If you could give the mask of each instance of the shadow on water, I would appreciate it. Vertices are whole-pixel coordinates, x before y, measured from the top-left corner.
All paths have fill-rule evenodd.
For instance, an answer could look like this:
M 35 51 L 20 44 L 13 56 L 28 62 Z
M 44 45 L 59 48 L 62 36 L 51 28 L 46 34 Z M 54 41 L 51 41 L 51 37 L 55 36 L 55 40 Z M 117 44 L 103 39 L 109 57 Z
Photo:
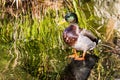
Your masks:
M 70 64 L 67 65 L 63 71 L 61 75 L 61 80 L 87 80 L 88 76 L 89 77 L 91 70 L 94 66 L 98 60 L 99 58 L 97 56 L 88 54 L 85 56 L 85 61 L 79 61 L 72 59 Z

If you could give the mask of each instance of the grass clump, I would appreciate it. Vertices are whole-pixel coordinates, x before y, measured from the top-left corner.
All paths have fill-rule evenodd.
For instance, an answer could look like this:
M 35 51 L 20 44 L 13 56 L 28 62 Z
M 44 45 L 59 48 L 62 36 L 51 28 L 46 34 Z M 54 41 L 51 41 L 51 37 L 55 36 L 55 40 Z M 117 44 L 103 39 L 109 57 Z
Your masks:
M 37 3 L 33 1 L 26 3 L 24 7 L 23 6 L 24 12 L 18 5 L 18 9 L 17 10 L 16 5 L 12 5 L 12 7 L 6 6 L 1 5 L 4 9 L 1 10 L 0 16 L 2 16 L 0 20 L 0 50 L 1 58 L 0 56 L 1 62 L 0 60 L 1 65 L 0 74 L 1 79 L 21 79 L 19 80 L 29 79 L 33 80 L 34 79 L 39 80 L 37 79 L 48 80 L 59 80 L 60 78 L 60 74 L 61 72 L 68 63 L 67 55 L 71 54 L 71 49 L 67 47 L 64 43 L 62 39 L 62 34 L 63 30 L 68 26 L 67 22 L 66 24 L 58 25 L 58 23 L 62 20 L 64 15 L 69 11 L 75 12 L 78 15 L 79 19 L 79 25 L 83 28 L 89 29 L 90 30 L 98 36 L 102 41 L 100 44 L 100 46 L 95 49 L 95 54 L 100 58 L 99 61 L 94 68 L 94 69 L 89 79 L 93 80 L 100 79 L 98 80 L 105 79 L 110 79 L 114 78 L 114 75 L 118 77 L 119 73 L 114 73 L 118 70 L 119 71 L 119 60 L 117 56 L 110 51 L 114 49 L 114 47 L 112 47 L 108 44 L 105 43 L 105 33 L 106 29 L 104 25 L 98 23 L 101 19 L 97 18 L 93 13 L 94 9 L 91 5 L 93 5 L 93 2 L 80 2 L 77 0 L 66 0 L 63 5 L 65 7 L 60 9 L 54 10 L 52 9 L 54 6 L 51 8 L 46 7 L 45 1 L 41 1 L 40 3 L 42 6 L 41 8 L 38 1 Z M 9 9 L 14 9 L 12 11 L 14 12 L 1 12 L 5 9 Z M 41 15 L 39 13 L 40 9 L 36 7 L 39 6 L 42 10 L 43 8 Z M 17 16 L 15 16 L 11 14 L 15 14 Z M 38 16 L 36 13 L 38 12 Z

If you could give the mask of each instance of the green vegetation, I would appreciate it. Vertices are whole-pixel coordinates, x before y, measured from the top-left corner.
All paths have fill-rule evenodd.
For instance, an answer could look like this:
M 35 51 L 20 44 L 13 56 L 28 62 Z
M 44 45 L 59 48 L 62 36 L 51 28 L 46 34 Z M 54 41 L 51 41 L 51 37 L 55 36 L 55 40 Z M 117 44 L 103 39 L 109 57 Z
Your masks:
M 98 62 L 92 71 L 89 80 L 112 80 L 116 77 L 120 77 L 120 60 L 118 54 L 117 56 L 118 51 L 115 55 L 114 53 L 114 49 L 115 49 L 111 44 L 107 44 L 105 43 L 106 35 L 106 30 L 105 25 L 96 23 L 101 20 L 94 15 L 93 10 L 94 3 L 92 1 L 90 2 L 77 2 L 80 0 L 66 0 L 63 5 L 58 0 L 58 4 L 57 3 L 53 1 L 53 5 L 58 5 L 62 5 L 60 9 L 58 6 L 56 10 L 52 7 L 46 7 L 46 4 L 44 0 L 42 0 L 26 2 L 26 4 L 22 4 L 25 6 L 20 6 L 20 4 L 16 4 L 15 3 L 9 2 L 2 0 L 0 3 L 0 56 L 0 80 L 36 80 L 40 79 L 45 80 L 59 80 L 61 71 L 62 71 L 69 62 L 67 55 L 71 54 L 72 52 L 71 48 L 67 47 L 64 43 L 62 39 L 62 33 L 65 28 L 68 24 L 67 23 L 63 24 L 57 24 L 65 18 L 63 17 L 65 13 L 69 11 L 76 12 L 79 18 L 79 25 L 84 28 L 86 28 L 90 30 L 102 40 L 102 41 L 94 51 L 96 55 L 100 58 Z M 16 6 L 16 5 L 18 6 L 18 10 Z M 37 4 L 36 6 L 36 2 L 38 2 Z M 117 36 L 112 36 L 115 37 Z

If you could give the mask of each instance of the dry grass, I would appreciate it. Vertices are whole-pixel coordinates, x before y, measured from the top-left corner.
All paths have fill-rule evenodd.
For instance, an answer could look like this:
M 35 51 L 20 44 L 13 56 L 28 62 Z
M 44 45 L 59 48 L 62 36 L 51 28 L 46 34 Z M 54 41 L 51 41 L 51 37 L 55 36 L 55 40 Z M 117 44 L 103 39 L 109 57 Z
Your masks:
M 120 48 L 119 41 L 120 37 L 114 34 L 118 34 L 113 29 L 114 23 L 115 22 L 110 19 L 106 25 L 97 23 L 102 19 L 100 19 L 93 14 L 93 3 L 91 2 L 85 2 L 81 3 L 77 0 L 51 1 L 40 0 L 32 1 L 32 0 L 24 2 L 18 0 L 18 4 L 14 4 L 17 3 L 10 0 L 9 2 L 2 0 L 0 5 L 2 9 L 0 11 L 0 38 L 1 36 L 0 43 L 0 53 L 1 55 L 0 60 L 1 58 L 0 65 L 1 69 L 0 70 L 0 79 L 6 80 L 7 79 L 18 79 L 22 80 L 27 79 L 25 80 L 32 79 L 30 80 L 37 79 L 42 79 L 49 80 L 47 79 L 56 80 L 54 79 L 59 80 L 60 78 L 60 74 L 61 72 L 68 63 L 69 62 L 66 56 L 71 53 L 71 49 L 67 47 L 66 46 L 63 42 L 62 37 L 62 32 L 68 24 L 66 23 L 67 24 L 58 25 L 58 23 L 62 20 L 65 13 L 69 11 L 76 12 L 79 18 L 79 25 L 84 28 L 86 28 L 90 30 L 101 39 L 101 41 L 98 46 L 94 51 L 95 54 L 100 58 L 98 62 L 92 71 L 91 76 L 90 74 L 89 80 L 97 80 L 95 79 L 102 80 L 112 80 L 116 77 L 117 78 L 119 78 L 120 72 L 120 61 L 119 57 Z M 116 41 L 113 39 L 116 38 Z M 20 1 L 20 6 L 19 4 Z M 107 41 L 108 43 L 105 42 Z M 112 46 L 111 44 L 112 41 Z

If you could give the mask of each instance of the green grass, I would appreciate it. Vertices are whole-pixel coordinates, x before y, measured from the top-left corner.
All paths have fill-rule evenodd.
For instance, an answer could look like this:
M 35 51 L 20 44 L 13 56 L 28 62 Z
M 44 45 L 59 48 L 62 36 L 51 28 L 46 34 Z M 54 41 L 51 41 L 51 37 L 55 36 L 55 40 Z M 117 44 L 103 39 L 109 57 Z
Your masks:
M 67 7 L 67 8 L 59 10 L 57 15 L 56 11 L 49 9 L 44 16 L 42 15 L 40 19 L 41 20 L 36 19 L 32 19 L 30 12 L 28 11 L 26 15 L 21 13 L 19 17 L 17 18 L 11 17 L 11 16 L 7 14 L 6 14 L 5 18 L 0 20 L 0 71 L 0 79 L 3 80 L 12 80 L 10 79 L 19 80 L 36 80 L 40 79 L 45 80 L 59 80 L 60 78 L 60 74 L 61 72 L 69 62 L 69 60 L 66 56 L 72 53 L 72 52 L 71 48 L 70 48 L 64 44 L 62 37 L 62 33 L 65 28 L 66 28 L 68 24 L 67 23 L 59 25 L 58 24 L 63 18 L 62 16 L 69 10 L 74 12 L 78 15 L 79 19 L 79 25 L 83 28 L 89 29 L 90 30 L 96 34 L 94 35 L 96 35 L 102 39 L 102 44 L 100 42 L 100 44 L 95 50 L 95 54 L 100 58 L 99 61 L 94 68 L 92 73 L 89 79 L 92 80 L 96 80 L 99 76 L 99 80 L 104 80 L 102 79 L 108 80 L 114 78 L 113 73 L 115 73 L 115 71 L 120 71 L 119 67 L 118 67 L 120 62 L 117 57 L 110 52 L 106 52 L 104 51 L 109 50 L 112 48 L 108 49 L 107 47 L 101 45 L 104 44 L 105 45 L 104 41 L 105 29 L 103 25 L 104 24 L 99 24 L 96 22 L 102 20 L 98 18 L 93 14 L 93 7 L 89 5 L 94 4 L 92 3 L 78 4 L 77 0 L 72 0 L 74 1 L 70 3 L 73 5 Z M 115 74 L 116 76 L 120 73 L 119 72 Z M 101 29 L 98 27 L 102 25 Z M 1 16 L 3 14 L 1 13 L 0 13 Z
M 64 47 L 62 39 L 62 32 L 64 28 L 64 26 L 58 26 L 58 25 L 55 20 L 54 17 L 51 16 L 51 14 L 47 13 L 47 15 L 42 19 L 40 21 L 36 20 L 32 20 L 30 17 L 30 15 L 20 16 L 20 18 L 6 21 L 6 19 L 3 20 L 3 22 L 1 22 L 2 25 L 0 29 L 1 35 L 1 47 L 6 46 L 5 49 L 7 46 L 7 50 L 5 50 L 1 49 L 1 52 L 3 51 L 4 53 L 1 53 L 1 57 L 2 58 L 1 65 L 1 72 L 3 73 L 5 73 L 9 71 L 7 68 L 10 68 L 13 73 L 16 66 L 17 68 L 17 66 L 30 74 L 34 77 L 42 78 L 46 80 L 46 79 L 50 78 L 52 79 L 59 78 L 59 73 L 64 67 L 66 63 L 66 55 L 71 51 L 67 52 L 64 48 Z M 8 67 L 2 72 L 2 71 L 6 65 L 6 67 Z M 58 16 L 61 17 L 61 15 Z M 55 13 L 54 11 L 53 13 Z M 3 56 L 2 54 L 4 54 Z M 8 63 L 9 61 L 9 65 Z M 16 70 L 15 71 L 16 73 Z

